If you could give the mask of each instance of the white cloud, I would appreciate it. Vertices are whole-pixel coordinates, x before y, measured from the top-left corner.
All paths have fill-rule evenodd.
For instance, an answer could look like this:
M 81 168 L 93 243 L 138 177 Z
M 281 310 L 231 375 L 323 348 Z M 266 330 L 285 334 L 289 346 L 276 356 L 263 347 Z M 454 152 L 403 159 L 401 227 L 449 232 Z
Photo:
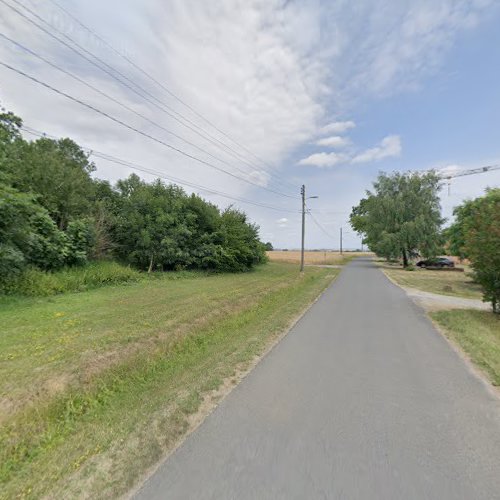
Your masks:
M 333 122 L 325 126 L 320 129 L 320 133 L 325 134 L 331 133 L 336 134 L 341 134 L 345 132 L 350 129 L 354 128 L 356 126 L 355 122 L 351 121 L 339 121 L 337 122 Z
M 335 148 L 342 148 L 347 146 L 350 144 L 350 140 L 347 138 L 339 136 L 333 136 L 324 138 L 317 140 L 315 145 Z
M 322 152 L 320 153 L 316 153 L 302 159 L 298 163 L 299 165 L 308 166 L 314 166 L 324 168 L 332 167 L 339 164 L 344 163 L 349 160 L 346 155 L 333 152 L 329 153 Z
M 353 11 L 349 2 L 339 2 L 331 7 L 331 20 L 336 19 L 337 39 L 340 47 L 334 57 L 335 73 L 331 75 L 335 82 L 338 102 L 345 104 L 346 100 L 358 100 L 360 95 L 386 95 L 417 88 L 424 77 L 435 72 L 460 33 L 475 27 L 498 3 L 494 0 L 359 0 L 356 4 L 356 14 L 349 16 L 347 11 Z
M 354 155 L 350 154 L 333 152 L 331 153 L 322 152 L 313 154 L 300 160 L 297 164 L 307 166 L 314 166 L 322 168 L 331 167 L 341 164 L 349 164 L 366 163 L 380 160 L 386 158 L 400 156 L 402 149 L 401 138 L 397 135 L 391 135 L 386 137 L 376 146 Z M 325 143 L 321 145 L 329 145 Z M 338 139 L 344 139 L 340 137 Z M 317 144 L 321 142 L 319 140 Z
M 289 222 L 288 218 L 280 218 L 282 219 L 278 219 L 276 222 L 279 228 L 287 228 L 288 226 L 288 222 Z
M 376 161 L 386 158 L 400 156 L 402 150 L 401 139 L 398 135 L 390 135 L 383 139 L 378 146 L 369 149 L 357 155 L 352 159 L 352 163 L 364 163 Z

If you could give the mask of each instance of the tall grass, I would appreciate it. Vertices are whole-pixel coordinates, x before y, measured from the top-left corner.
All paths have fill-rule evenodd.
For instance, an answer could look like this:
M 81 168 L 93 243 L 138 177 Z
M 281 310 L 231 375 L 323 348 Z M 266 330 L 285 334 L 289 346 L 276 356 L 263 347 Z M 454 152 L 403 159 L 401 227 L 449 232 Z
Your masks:
M 112 261 L 100 261 L 85 265 L 87 266 L 66 268 L 56 272 L 48 272 L 32 268 L 25 271 L 13 281 L 4 286 L 2 293 L 10 295 L 21 295 L 31 297 L 49 296 L 69 292 L 78 292 L 109 285 L 138 281 L 143 276 L 140 272 Z

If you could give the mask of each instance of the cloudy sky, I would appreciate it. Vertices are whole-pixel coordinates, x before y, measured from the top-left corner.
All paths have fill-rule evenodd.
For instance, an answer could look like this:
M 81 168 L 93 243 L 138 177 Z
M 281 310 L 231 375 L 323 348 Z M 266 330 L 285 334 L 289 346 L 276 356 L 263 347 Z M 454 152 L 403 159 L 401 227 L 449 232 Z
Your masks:
M 300 186 L 305 183 L 308 196 L 320 196 L 307 202 L 315 218 L 308 217 L 306 245 L 311 248 L 339 248 L 339 227 L 344 226 L 344 247 L 359 248 L 359 238 L 346 223 L 351 207 L 358 202 L 379 171 L 472 168 L 500 162 L 500 2 L 493 0 L 217 0 L 209 2 L 202 0 L 0 0 L 0 62 L 26 74 L 22 75 L 0 64 L 0 104 L 23 117 L 26 126 L 56 136 L 70 136 L 87 149 L 107 154 L 185 184 L 186 190 L 196 192 L 223 207 L 233 203 L 246 211 L 261 228 L 261 236 L 278 247 L 297 248 L 300 243 Z M 442 193 L 443 211 L 448 218 L 454 205 L 483 192 L 486 186 L 500 186 L 500 171 L 456 179 Z M 114 180 L 135 172 L 150 180 L 154 175 L 93 156 L 99 177 Z M 44 87 L 24 75 L 28 74 L 53 88 Z

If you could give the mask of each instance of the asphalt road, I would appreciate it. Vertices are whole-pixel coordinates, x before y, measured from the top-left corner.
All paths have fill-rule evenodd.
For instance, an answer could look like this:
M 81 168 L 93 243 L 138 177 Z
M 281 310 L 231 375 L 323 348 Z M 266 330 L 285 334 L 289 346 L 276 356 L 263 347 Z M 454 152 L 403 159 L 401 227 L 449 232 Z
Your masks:
M 368 260 L 359 259 L 348 265 L 334 283 L 291 331 L 142 487 L 136 499 L 428 499 L 500 499 L 500 402 L 472 373 L 404 292 L 394 285 Z

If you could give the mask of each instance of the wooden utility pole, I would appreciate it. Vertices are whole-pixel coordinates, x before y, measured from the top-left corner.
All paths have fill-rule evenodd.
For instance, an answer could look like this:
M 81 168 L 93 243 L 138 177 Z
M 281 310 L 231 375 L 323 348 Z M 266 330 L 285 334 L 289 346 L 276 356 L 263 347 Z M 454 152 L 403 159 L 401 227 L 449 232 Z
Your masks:
M 302 203 L 302 228 L 301 249 L 301 260 L 300 271 L 303 272 L 304 270 L 304 258 L 305 236 L 305 185 L 302 185 L 301 189 Z
M 342 227 L 340 227 L 340 252 L 341 256 L 343 252 L 343 242 Z

